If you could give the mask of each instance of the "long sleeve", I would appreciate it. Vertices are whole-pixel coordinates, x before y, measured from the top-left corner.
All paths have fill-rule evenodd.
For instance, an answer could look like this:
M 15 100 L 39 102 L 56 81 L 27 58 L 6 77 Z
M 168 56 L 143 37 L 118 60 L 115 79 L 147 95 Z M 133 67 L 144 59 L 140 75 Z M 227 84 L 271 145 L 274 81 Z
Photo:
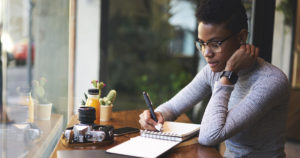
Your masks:
M 168 101 L 156 108 L 155 111 L 161 112 L 165 120 L 174 120 L 181 114 L 186 111 L 200 101 L 206 96 L 210 94 L 211 93 L 211 89 L 208 77 L 211 76 L 208 66 L 207 66 L 201 70 L 190 83 L 186 86 L 172 98 Z
M 278 121 L 273 121 L 265 115 L 270 113 L 271 109 L 275 113 L 280 112 L 285 113 L 286 105 L 288 101 L 288 82 L 284 74 L 280 73 L 274 73 L 262 79 L 257 76 L 251 78 L 257 77 L 256 81 L 252 84 L 250 89 L 246 91 L 243 91 L 245 84 L 241 85 L 237 85 L 237 90 L 235 91 L 236 87 L 232 86 L 223 85 L 219 82 L 215 83 L 212 96 L 209 102 L 202 121 L 198 140 L 200 144 L 207 145 L 214 145 L 227 139 L 246 129 L 248 129 L 256 125 L 259 120 L 265 119 L 267 122 L 259 122 L 264 129 L 258 129 L 266 132 L 262 132 L 259 134 L 263 135 L 272 130 L 267 128 L 272 128 L 277 125 Z M 229 100 L 236 103 L 230 110 L 228 107 Z M 242 98 L 238 98 L 241 97 L 240 93 L 247 93 Z M 278 117 L 282 118 L 281 115 Z

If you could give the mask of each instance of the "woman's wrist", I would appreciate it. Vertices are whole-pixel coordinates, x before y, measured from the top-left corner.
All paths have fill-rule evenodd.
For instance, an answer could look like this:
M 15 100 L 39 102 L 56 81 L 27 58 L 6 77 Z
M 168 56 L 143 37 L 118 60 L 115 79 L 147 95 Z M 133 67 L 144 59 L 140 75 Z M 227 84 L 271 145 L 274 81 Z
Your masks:
M 224 71 L 229 71 L 233 72 L 237 74 L 239 70 L 234 66 L 231 64 L 226 64 Z
M 220 81 L 221 84 L 226 85 L 233 85 L 229 80 L 227 77 L 223 76 L 224 77 L 221 77 L 219 81 Z

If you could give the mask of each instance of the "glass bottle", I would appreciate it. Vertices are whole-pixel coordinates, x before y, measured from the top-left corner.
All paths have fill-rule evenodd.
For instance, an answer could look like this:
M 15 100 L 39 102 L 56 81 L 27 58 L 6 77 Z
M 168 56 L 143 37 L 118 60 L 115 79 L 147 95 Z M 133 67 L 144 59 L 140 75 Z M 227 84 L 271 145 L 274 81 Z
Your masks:
M 95 108 L 96 114 L 96 120 L 93 122 L 96 124 L 100 124 L 100 109 L 99 94 L 99 89 L 89 89 L 88 92 L 88 98 L 86 102 L 86 106 L 93 107 Z
M 34 115 L 34 104 L 31 94 L 31 92 L 29 92 L 25 91 L 27 92 L 22 92 L 22 99 L 21 103 L 22 105 L 26 105 L 28 108 L 28 115 L 27 122 L 33 123 L 35 118 Z

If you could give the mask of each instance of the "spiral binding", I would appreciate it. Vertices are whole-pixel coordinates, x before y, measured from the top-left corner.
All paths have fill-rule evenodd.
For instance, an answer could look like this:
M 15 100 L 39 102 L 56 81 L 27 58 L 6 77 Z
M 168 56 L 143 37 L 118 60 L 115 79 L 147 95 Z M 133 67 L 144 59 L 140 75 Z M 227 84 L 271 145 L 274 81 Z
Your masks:
M 172 141 L 182 141 L 182 138 L 178 135 L 176 133 L 160 132 L 153 131 L 141 130 L 140 133 L 142 137 L 152 138 L 154 139 L 158 139 Z

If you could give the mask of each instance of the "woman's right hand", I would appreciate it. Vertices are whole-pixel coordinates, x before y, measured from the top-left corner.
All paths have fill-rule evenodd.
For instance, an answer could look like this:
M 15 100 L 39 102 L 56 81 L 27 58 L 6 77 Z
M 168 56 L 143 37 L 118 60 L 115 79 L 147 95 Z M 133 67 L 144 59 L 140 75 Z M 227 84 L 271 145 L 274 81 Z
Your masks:
M 156 131 L 155 125 L 156 126 L 157 124 L 161 124 L 161 126 L 164 122 L 164 120 L 162 114 L 159 112 L 155 112 L 156 117 L 158 121 L 159 122 L 155 122 L 151 117 L 151 114 L 149 110 L 145 110 L 144 112 L 139 115 L 140 119 L 139 122 L 142 128 L 146 129 L 147 130 Z

